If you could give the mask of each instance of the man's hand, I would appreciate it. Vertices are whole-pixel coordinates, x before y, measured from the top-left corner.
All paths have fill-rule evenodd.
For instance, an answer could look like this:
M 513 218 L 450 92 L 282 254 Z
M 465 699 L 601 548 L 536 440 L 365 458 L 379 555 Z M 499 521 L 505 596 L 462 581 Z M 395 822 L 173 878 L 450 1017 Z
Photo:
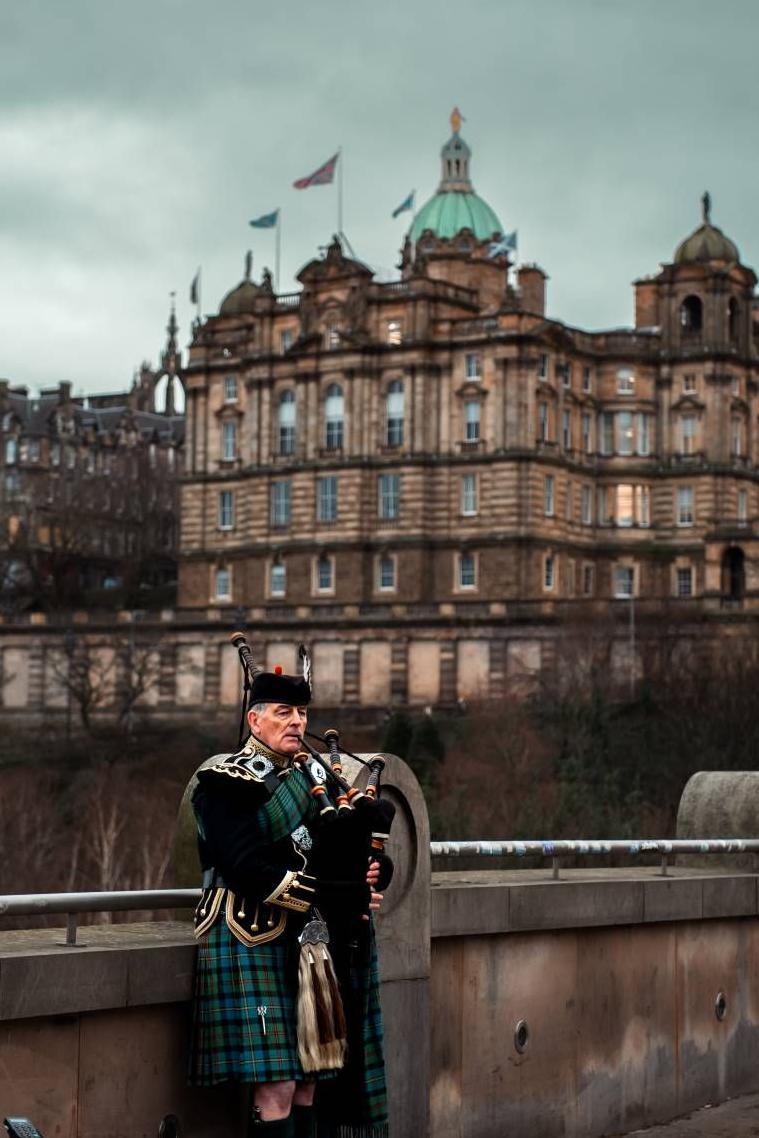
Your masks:
M 370 862 L 367 873 L 366 880 L 370 887 L 371 893 L 371 898 L 369 907 L 370 911 L 376 911 L 380 909 L 380 905 L 383 898 L 383 894 L 376 892 L 375 888 L 379 879 L 380 869 L 378 861 L 374 860 Z M 369 914 L 364 914 L 361 918 L 365 921 L 369 921 Z

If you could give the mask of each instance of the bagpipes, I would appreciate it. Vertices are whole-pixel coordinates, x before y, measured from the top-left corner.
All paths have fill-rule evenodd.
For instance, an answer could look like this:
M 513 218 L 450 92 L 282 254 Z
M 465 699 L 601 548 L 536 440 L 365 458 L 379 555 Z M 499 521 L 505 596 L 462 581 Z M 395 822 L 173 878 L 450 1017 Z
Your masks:
M 332 876 L 339 875 L 347 879 L 365 877 L 367 861 L 375 858 L 380 864 L 380 886 L 385 889 L 392 876 L 392 864 L 384 852 L 395 813 L 395 806 L 381 795 L 381 779 L 386 763 L 380 755 L 368 760 L 340 747 L 339 731 L 331 727 L 322 736 L 306 731 L 301 738 L 302 749 L 293 756 L 293 766 L 301 771 L 310 784 L 310 793 L 318 803 L 324 836 L 320 843 L 325 859 L 328 850 L 335 850 L 329 866 L 322 867 Z M 250 692 L 256 677 L 265 670 L 256 662 L 244 633 L 237 631 L 229 638 L 238 651 L 243 674 L 240 745 L 243 741 Z M 349 782 L 344 775 L 342 757 L 347 756 L 369 769 L 369 775 L 363 790 Z M 303 678 L 312 690 L 312 668 L 308 650 L 301 644 L 299 649 Z M 321 754 L 308 742 L 307 737 L 326 744 L 327 751 Z

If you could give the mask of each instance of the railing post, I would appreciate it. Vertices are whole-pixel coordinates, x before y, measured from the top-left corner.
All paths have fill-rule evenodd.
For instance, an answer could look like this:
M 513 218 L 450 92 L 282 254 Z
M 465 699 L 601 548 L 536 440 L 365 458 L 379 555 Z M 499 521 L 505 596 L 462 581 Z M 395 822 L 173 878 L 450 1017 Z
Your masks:
M 77 942 L 77 914 L 73 912 L 66 913 L 66 940 L 65 942 L 67 946 L 74 946 Z

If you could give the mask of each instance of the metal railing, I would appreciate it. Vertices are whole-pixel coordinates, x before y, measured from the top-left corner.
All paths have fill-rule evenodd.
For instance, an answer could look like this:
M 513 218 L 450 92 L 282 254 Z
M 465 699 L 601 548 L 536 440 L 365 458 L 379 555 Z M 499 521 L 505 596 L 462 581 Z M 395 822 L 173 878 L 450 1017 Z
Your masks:
M 759 839 L 717 839 L 533 840 L 515 840 L 431 841 L 430 848 L 431 857 L 516 857 L 540 857 L 551 860 L 552 879 L 560 880 L 560 863 L 562 858 L 623 854 L 633 857 L 658 855 L 660 859 L 660 875 L 668 876 L 670 856 L 679 854 L 712 855 L 744 853 L 759 854 Z M 65 893 L 0 895 L 0 917 L 66 915 L 66 945 L 77 945 L 77 916 L 87 913 L 194 908 L 201 898 L 201 889 L 195 888 Z
M 66 936 L 66 945 L 76 945 L 77 916 L 86 913 L 195 908 L 202 894 L 199 889 L 170 889 L 37 894 L 14 894 L 0 896 L 0 916 L 42 916 L 63 914 L 67 917 Z
M 744 853 L 759 854 L 759 839 L 728 839 L 679 839 L 539 840 L 489 841 L 485 840 L 463 841 L 434 841 L 430 843 L 431 857 L 523 857 L 534 856 L 551 859 L 553 880 L 559 879 L 561 859 L 579 856 L 598 856 L 619 853 L 634 857 L 659 854 L 661 876 L 668 876 L 669 856 L 680 854 L 710 855 Z

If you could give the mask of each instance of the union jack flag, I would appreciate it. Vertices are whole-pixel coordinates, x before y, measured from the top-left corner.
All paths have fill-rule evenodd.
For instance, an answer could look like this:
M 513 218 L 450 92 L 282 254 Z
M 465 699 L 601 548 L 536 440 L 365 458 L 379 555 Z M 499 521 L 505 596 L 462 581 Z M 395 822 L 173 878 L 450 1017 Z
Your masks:
M 335 172 L 339 156 L 339 152 L 332 156 L 329 160 L 308 176 L 298 179 L 293 183 L 293 187 L 297 189 L 304 189 L 316 185 L 330 184 L 334 181 Z

